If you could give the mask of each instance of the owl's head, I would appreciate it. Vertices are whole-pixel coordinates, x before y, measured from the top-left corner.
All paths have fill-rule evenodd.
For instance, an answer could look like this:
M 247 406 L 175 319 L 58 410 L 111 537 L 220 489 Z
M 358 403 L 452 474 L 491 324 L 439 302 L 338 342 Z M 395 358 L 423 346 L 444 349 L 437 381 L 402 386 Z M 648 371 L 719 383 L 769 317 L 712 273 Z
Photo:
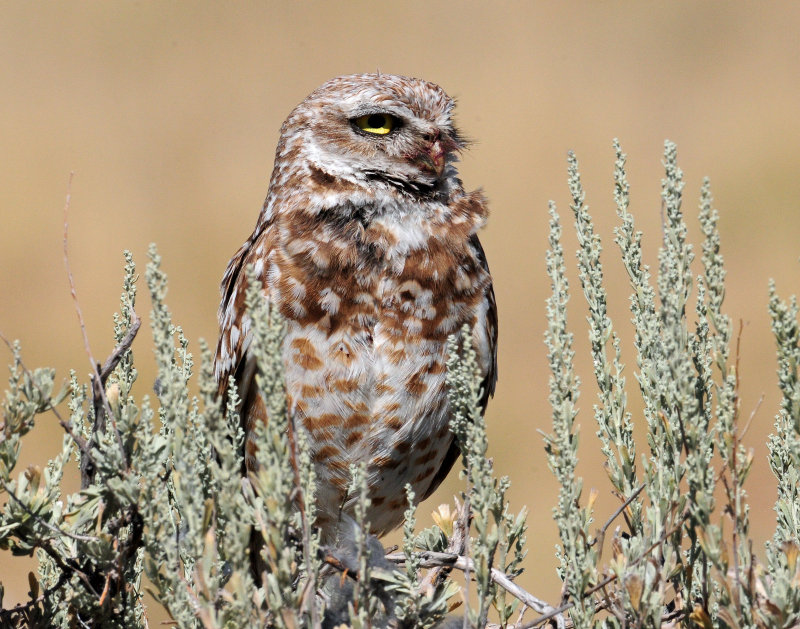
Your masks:
M 279 154 L 294 153 L 315 176 L 358 184 L 372 188 L 379 183 L 415 194 L 427 193 L 438 188 L 443 181 L 456 175 L 452 162 L 457 161 L 457 153 L 464 145 L 450 117 L 455 103 L 438 85 L 418 79 L 384 74 L 363 74 L 338 77 L 330 80 L 311 93 L 292 113 L 283 126 Z

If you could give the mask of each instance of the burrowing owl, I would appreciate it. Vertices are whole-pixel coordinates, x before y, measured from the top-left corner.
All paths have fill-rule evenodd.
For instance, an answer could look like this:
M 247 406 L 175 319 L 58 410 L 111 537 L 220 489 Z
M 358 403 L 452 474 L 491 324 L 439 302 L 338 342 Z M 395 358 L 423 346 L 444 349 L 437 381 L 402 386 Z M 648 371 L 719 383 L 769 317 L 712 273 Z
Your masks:
M 298 426 L 308 431 L 318 478 L 318 523 L 326 538 L 335 535 L 338 519 L 353 506 L 347 495 L 350 463 L 366 462 L 371 506 L 367 515 L 373 533 L 380 535 L 400 525 L 406 504 L 404 486 L 409 482 L 420 500 L 435 491 L 459 455 L 448 426 L 449 412 L 445 380 L 445 341 L 465 324 L 471 326 L 484 380 L 485 399 L 495 391 L 497 320 L 491 277 L 477 233 L 487 218 L 487 202 L 480 191 L 465 193 L 454 164 L 465 143 L 451 121 L 454 102 L 439 86 L 418 79 L 382 74 L 362 74 L 335 78 L 323 84 L 294 109 L 282 127 L 268 193 L 254 231 L 230 261 L 221 285 L 220 334 L 216 357 L 216 374 L 223 396 L 231 373 L 238 382 L 246 435 L 246 466 L 253 468 L 257 446 L 252 429 L 256 421 L 268 421 L 263 400 L 254 382 L 255 363 L 247 351 L 252 333 L 244 305 L 247 266 L 252 264 L 263 285 L 264 295 L 288 321 L 283 350 L 288 408 Z

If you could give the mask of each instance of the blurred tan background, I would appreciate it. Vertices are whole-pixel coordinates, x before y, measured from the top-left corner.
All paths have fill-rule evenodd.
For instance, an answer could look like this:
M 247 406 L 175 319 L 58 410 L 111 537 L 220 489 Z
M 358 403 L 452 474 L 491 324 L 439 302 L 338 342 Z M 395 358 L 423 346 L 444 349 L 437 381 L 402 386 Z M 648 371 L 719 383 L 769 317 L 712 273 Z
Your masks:
M 627 281 L 613 244 L 612 138 L 618 137 L 628 155 L 633 212 L 645 235 L 646 259 L 654 265 L 659 242 L 661 157 L 665 137 L 677 142 L 686 179 L 685 202 L 691 237 L 698 243 L 696 208 L 702 175 L 711 176 L 728 270 L 727 313 L 746 324 L 741 344 L 742 414 L 746 418 L 763 392 L 766 397 L 745 440 L 756 452 L 748 487 L 757 549 L 773 530 L 774 483 L 767 468 L 765 441 L 778 405 L 773 345 L 766 308 L 768 277 L 775 277 L 782 295 L 800 291 L 800 5 L 793 3 L 495 3 L 422 1 L 401 3 L 118 3 L 4 4 L 0 12 L 0 331 L 21 341 L 28 366 L 54 365 L 63 379 L 73 367 L 84 376 L 89 369 L 62 262 L 62 211 L 70 171 L 75 171 L 69 220 L 71 261 L 94 355 L 101 360 L 111 350 L 111 317 L 119 301 L 123 249 L 131 249 L 143 273 L 148 242 L 157 242 L 170 278 L 169 305 L 190 339 L 215 340 L 218 284 L 230 256 L 251 231 L 265 195 L 279 127 L 290 110 L 320 83 L 335 75 L 376 70 L 418 76 L 438 83 L 459 100 L 457 118 L 465 133 L 476 140 L 460 167 L 467 188 L 484 187 L 494 213 L 482 237 L 494 277 L 500 313 L 500 382 L 488 412 L 492 453 L 498 472 L 511 474 L 513 508 L 529 507 L 529 556 L 522 584 L 542 598 L 559 598 L 553 547 L 558 538 L 551 518 L 557 487 L 547 467 L 538 430 L 549 430 L 544 302 L 550 290 L 544 269 L 548 198 L 557 201 L 562 216 L 573 288 L 578 288 L 565 168 L 566 151 L 577 151 L 591 209 L 606 245 L 604 260 L 610 288 L 610 313 L 623 338 L 629 384 L 635 385 Z M 601 524 L 616 505 L 599 461 L 591 407 L 595 400 L 582 295 L 576 294 L 570 304 L 581 377 L 581 468 L 586 487 L 600 490 L 597 518 Z M 62 435 L 52 417 L 41 417 L 36 433 L 24 442 L 23 463 L 44 461 L 58 450 Z M 0 566 L 9 604 L 25 597 L 28 562 L 19 559 Z M 153 379 L 149 329 L 145 325 L 136 344 L 142 393 Z M 448 500 L 461 486 L 456 474 L 419 511 L 424 524 L 435 505 Z M 141 283 L 139 312 L 146 316 L 149 306 Z

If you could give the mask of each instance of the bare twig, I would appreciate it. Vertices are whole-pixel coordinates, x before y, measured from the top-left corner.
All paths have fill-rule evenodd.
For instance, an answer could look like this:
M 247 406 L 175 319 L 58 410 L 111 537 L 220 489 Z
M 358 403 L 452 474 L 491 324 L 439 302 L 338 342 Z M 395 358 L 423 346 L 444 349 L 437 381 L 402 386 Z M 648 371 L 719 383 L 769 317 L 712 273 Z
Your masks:
M 94 420 L 93 434 L 103 432 L 106 417 L 111 419 L 125 469 L 129 466 L 122 438 L 114 420 L 105 390 L 105 383 L 124 354 L 130 347 L 142 322 L 131 307 L 131 325 L 125 337 L 112 352 L 101 367 L 92 354 L 82 310 L 77 295 L 76 287 L 69 259 L 68 242 L 68 220 L 71 198 L 71 189 L 74 172 L 71 171 L 68 182 L 68 189 L 63 210 L 63 258 L 74 306 L 78 319 L 84 343 L 84 347 L 92 369 L 91 383 L 95 422 Z M 83 489 L 92 483 L 94 473 L 94 466 L 90 459 L 81 459 L 81 483 Z M 87 447 L 90 451 L 92 443 Z
M 563 617 L 562 614 L 574 606 L 574 603 L 567 603 L 551 610 L 535 619 L 524 624 L 519 625 L 514 629 L 531 629 L 555 618 L 560 628 L 572 627 L 573 625 L 571 621 L 567 622 Z
M 613 522 L 636 498 L 644 489 L 645 485 L 643 484 L 633 491 L 633 492 L 620 506 L 607 520 L 595 536 L 595 537 L 589 545 L 590 547 L 595 545 L 599 541 L 600 552 L 602 552 L 602 548 L 607 530 Z
M 74 170 L 69 175 L 67 194 L 63 210 L 63 258 L 65 269 L 67 273 L 71 296 L 78 319 L 84 343 L 84 347 L 95 377 L 100 381 L 100 374 L 98 370 L 98 364 L 92 354 L 82 310 L 77 295 L 76 287 L 69 259 L 68 244 L 68 218 L 71 199 L 71 188 L 74 175 Z M 104 400 L 107 411 L 110 417 L 110 408 L 108 408 L 108 401 Z
M 421 568 L 447 568 L 460 570 L 466 573 L 475 570 L 474 563 L 471 558 L 447 552 L 422 551 L 418 555 Z M 554 610 L 552 606 L 531 594 L 513 582 L 509 576 L 495 568 L 491 568 L 491 580 L 529 607 L 540 613 L 548 613 Z M 400 564 L 404 563 L 406 556 L 402 553 L 393 553 L 384 557 L 390 562 Z
M 127 333 L 124 337 L 108 357 L 100 370 L 100 378 L 101 382 L 104 387 L 108 379 L 124 355 L 130 348 L 139 330 L 141 324 L 141 320 L 133 309 L 134 308 L 130 308 L 131 323 Z
M 765 395 L 762 393 L 759 399 L 751 412 L 745 425 L 741 431 L 739 437 L 740 442 L 744 438 L 750 427 L 765 398 Z

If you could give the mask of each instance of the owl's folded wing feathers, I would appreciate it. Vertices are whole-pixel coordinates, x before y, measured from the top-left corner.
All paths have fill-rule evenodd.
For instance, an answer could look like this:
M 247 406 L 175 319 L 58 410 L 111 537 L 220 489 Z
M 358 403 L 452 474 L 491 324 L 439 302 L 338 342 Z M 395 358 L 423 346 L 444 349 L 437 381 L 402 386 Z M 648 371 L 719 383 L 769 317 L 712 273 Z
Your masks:
M 478 322 L 478 327 L 483 327 L 478 332 L 487 339 L 489 348 L 488 367 L 482 382 L 481 413 L 485 412 L 489 397 L 494 395 L 497 378 L 497 348 L 498 326 L 497 307 L 493 287 L 490 282 L 484 295 L 485 305 L 483 320 Z M 454 440 L 444 458 L 441 466 L 434 476 L 428 490 L 422 495 L 422 500 L 427 499 L 439 486 L 444 480 L 457 460 L 461 452 L 458 443 Z M 473 235 L 469 240 L 483 269 L 489 274 L 489 269 L 485 254 L 477 235 Z

